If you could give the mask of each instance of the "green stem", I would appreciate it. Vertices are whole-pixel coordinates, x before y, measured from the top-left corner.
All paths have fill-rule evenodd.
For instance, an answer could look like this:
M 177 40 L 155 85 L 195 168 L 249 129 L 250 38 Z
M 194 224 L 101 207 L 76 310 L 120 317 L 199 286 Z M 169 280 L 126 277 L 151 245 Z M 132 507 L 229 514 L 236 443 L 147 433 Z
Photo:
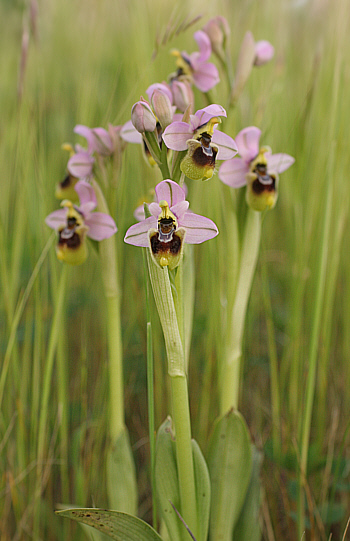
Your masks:
M 187 380 L 186 376 L 175 376 L 171 377 L 172 399 L 173 416 L 175 428 L 176 444 L 176 453 L 179 484 L 181 503 L 181 514 L 186 523 L 195 537 L 197 530 L 197 515 L 195 485 L 193 460 L 191 438 L 191 429 Z
M 162 327 L 165 341 L 168 360 L 168 372 L 171 378 L 173 414 L 176 438 L 176 451 L 181 508 L 180 513 L 196 538 L 197 528 L 197 509 L 194 478 L 194 470 L 191 439 L 191 430 L 189 404 L 183 345 L 181 340 L 178 322 L 170 284 L 168 269 L 158 267 L 153 261 L 147 250 L 148 266 L 153 292 Z
M 119 296 L 106 296 L 107 310 L 108 339 L 109 353 L 109 378 L 110 400 L 110 434 L 112 442 L 116 441 L 118 437 L 124 429 L 124 406 L 123 383 L 122 349 L 120 327 L 120 313 Z
M 161 162 L 159 165 L 159 167 L 162 173 L 163 179 L 163 180 L 168 179 L 170 179 L 170 173 L 168 165 L 168 158 L 167 160 L 168 149 L 165 144 L 164 142 L 161 146 L 161 151 L 160 156 Z
M 325 207 L 321 244 L 321 250 L 318 268 L 316 298 L 314 306 L 313 324 L 310 344 L 308 372 L 306 386 L 306 397 L 305 406 L 303 412 L 303 418 L 301 442 L 300 471 L 299 480 L 298 517 L 298 527 L 299 539 L 303 535 L 305 524 L 305 519 L 303 489 L 307 474 L 307 465 L 311 423 L 316 381 L 318 344 L 320 334 L 322 310 L 324 295 L 327 264 L 329 248 L 333 194 L 333 180 L 331 174 L 333 170 L 334 160 L 334 152 L 335 142 L 333 142 L 330 153 L 328 175 L 325 198 Z
M 157 509 L 156 486 L 155 463 L 155 447 L 156 443 L 155 432 L 155 418 L 154 395 L 154 363 L 153 352 L 152 331 L 149 296 L 149 282 L 147 270 L 147 262 L 145 250 L 143 250 L 144 270 L 146 301 L 147 325 L 147 388 L 148 410 L 149 430 L 150 450 L 151 472 L 152 504 L 152 511 L 153 527 L 157 530 Z
M 123 358 L 121 334 L 120 303 L 116 241 L 115 237 L 113 236 L 104 240 L 99 243 L 99 251 L 101 263 L 101 270 L 107 306 L 107 324 L 109 355 L 109 376 L 110 398 L 110 435 L 113 444 L 124 429 L 124 416 L 123 373 Z M 98 204 L 98 210 L 109 215 L 109 210 L 100 187 L 96 181 L 92 181 Z
M 268 337 L 269 358 L 270 366 L 271 407 L 272 413 L 272 429 L 273 451 L 275 458 L 279 458 L 281 453 L 280 419 L 280 397 L 278 371 L 278 363 L 272 312 L 270 295 L 266 270 L 266 265 L 262 265 L 262 288 L 265 308 Z
M 65 297 L 68 272 L 68 265 L 64 263 L 61 272 L 60 280 L 58 285 L 56 303 L 52 322 L 47 355 L 45 362 L 45 370 L 42 391 L 42 396 L 40 408 L 40 415 L 38 435 L 38 442 L 37 459 L 38 463 L 37 470 L 37 495 L 41 494 L 43 465 L 45 452 L 46 430 L 48 415 L 48 406 L 51 390 L 51 382 L 55 355 L 60 334 L 62 332 L 61 325 L 62 313 L 63 313 Z M 41 512 L 37 512 L 36 516 L 38 521 Z M 38 523 L 36 523 L 34 530 L 38 529 Z
M 247 215 L 241 254 L 239 275 L 235 299 L 232 312 L 228 343 L 224 365 L 221 376 L 222 380 L 221 391 L 221 413 L 224 414 L 232 408 L 238 409 L 240 370 L 244 325 L 247 307 L 259 251 L 261 231 L 261 213 L 260 213 L 249 208 Z

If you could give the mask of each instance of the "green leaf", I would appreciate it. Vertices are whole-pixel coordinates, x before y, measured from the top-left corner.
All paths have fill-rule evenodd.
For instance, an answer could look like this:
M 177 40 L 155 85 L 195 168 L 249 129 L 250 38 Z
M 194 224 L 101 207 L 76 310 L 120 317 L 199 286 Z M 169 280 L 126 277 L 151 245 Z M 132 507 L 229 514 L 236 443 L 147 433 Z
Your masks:
M 171 504 L 172 503 L 181 515 L 181 507 L 176 459 L 176 453 L 175 440 L 172 433 L 172 422 L 169 416 L 166 421 L 162 424 L 158 432 L 156 448 L 156 483 L 160 514 L 165 524 L 169 537 L 173 541 L 183 541 L 183 539 L 190 539 L 190 535 L 186 530 L 180 519 L 174 510 Z M 204 458 L 196 441 L 192 439 L 192 447 L 193 455 L 198 524 L 197 527 L 197 541 L 207 541 L 210 510 L 210 481 L 208 469 Z
M 252 449 L 253 463 L 252 472 L 248 489 L 241 513 L 234 529 L 233 540 L 242 541 L 259 541 L 261 538 L 261 531 L 259 523 L 259 514 L 261 499 L 261 492 L 260 471 L 262 460 L 262 454 L 252 444 Z
M 206 541 L 208 536 L 210 509 L 210 480 L 208 468 L 199 446 L 195 440 L 192 440 L 192 444 L 194 468 L 195 484 L 197 507 L 197 541 Z
M 245 499 L 252 471 L 252 458 L 249 432 L 242 416 L 236 411 L 230 410 L 227 414 L 220 418 L 217 422 L 210 442 L 208 464 L 211 482 L 212 496 L 210 523 L 210 536 L 213 541 L 231 541 L 233 529 L 237 521 Z
M 109 506 L 114 509 L 133 515 L 137 513 L 137 489 L 135 467 L 127 429 L 124 429 L 109 450 L 107 454 L 107 486 L 108 490 Z
M 164 522 L 170 538 L 173 541 L 180 541 L 187 535 L 185 529 L 170 502 L 171 501 L 177 510 L 180 511 L 180 499 L 176 458 L 175 441 L 172 434 L 172 422 L 169 416 L 160 427 L 157 434 L 155 464 L 156 485 L 157 499 L 158 497 L 160 515 Z
M 105 534 L 115 541 L 160 541 L 162 539 L 150 525 L 134 516 L 122 512 L 91 508 L 93 509 L 84 509 L 78 508 L 59 511 L 56 511 L 57 514 L 67 518 L 70 518 L 79 522 L 93 527 Z

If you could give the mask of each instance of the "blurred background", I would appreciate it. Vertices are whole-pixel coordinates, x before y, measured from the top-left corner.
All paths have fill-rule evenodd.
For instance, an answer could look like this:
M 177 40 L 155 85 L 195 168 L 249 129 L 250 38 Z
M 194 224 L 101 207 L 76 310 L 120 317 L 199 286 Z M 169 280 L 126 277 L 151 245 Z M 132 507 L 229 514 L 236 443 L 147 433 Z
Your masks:
M 350 393 L 349 170 L 350 67 L 349 8 L 346 0 L 230 0 L 177 2 L 100 0 L 40 0 L 34 1 L 0 0 L 0 107 L 0 187 L 0 536 L 1 540 L 41 539 L 60 541 L 85 539 L 85 531 L 52 513 L 58 504 L 107 507 L 105 464 L 108 392 L 106 313 L 98 258 L 92 247 L 86 264 L 70 268 L 67 300 L 50 390 L 49 417 L 41 484 L 37 485 L 37 448 L 42 391 L 53 311 L 61 268 L 54 251 L 55 238 L 43 219 L 60 205 L 54 196 L 56 183 L 64 179 L 68 156 L 61 144 L 83 142 L 72 130 L 77 123 L 91 127 L 124 124 L 130 117 L 130 109 L 151 83 L 164 81 L 175 68 L 170 49 L 197 50 L 192 34 L 216 14 L 226 16 L 231 28 L 231 49 L 233 66 L 246 31 L 251 30 L 256 40 L 267 39 L 276 47 L 274 61 L 253 73 L 235 109 L 231 111 L 224 129 L 234 138 L 240 129 L 254 124 L 262 129 L 262 143 L 296 157 L 295 165 L 281 176 L 278 205 L 264 218 L 261 250 L 248 311 L 244 345 L 244 372 L 240 409 L 248 424 L 252 439 L 264 457 L 261 474 L 264 491 L 261 515 L 263 540 L 296 540 L 296 483 L 300 451 L 299 433 L 304 411 L 310 342 L 314 323 L 320 257 L 326 257 L 325 285 L 322 293 L 321 324 L 317 339 L 317 372 L 308 468 L 308 522 L 315 539 L 341 539 L 350 513 L 350 463 L 349 430 Z M 116 219 L 121 282 L 126 420 L 135 457 L 139 490 L 139 517 L 151 521 L 146 377 L 146 316 L 142 251 L 122 243 L 126 229 L 135 222 L 133 212 L 162 177 L 143 160 L 139 146 L 130 144 L 125 151 L 112 214 Z M 220 243 L 220 238 L 195 248 L 196 293 L 189 377 L 193 432 L 205 455 L 209 434 L 218 412 L 218 360 L 222 352 L 220 320 L 226 307 L 225 265 L 231 248 Z M 188 185 L 192 211 L 212 218 L 225 231 L 225 209 L 231 193 L 215 175 L 210 182 Z M 154 320 L 155 390 L 156 427 L 164 420 L 170 409 L 164 341 L 155 315 Z M 270 356 L 278 362 L 282 451 L 277 459 L 271 451 Z M 333 192 L 327 252 L 323 250 L 322 235 L 329 182 Z M 215 102 L 225 106 L 225 80 L 212 93 Z M 201 94 L 196 94 L 197 109 L 206 105 Z

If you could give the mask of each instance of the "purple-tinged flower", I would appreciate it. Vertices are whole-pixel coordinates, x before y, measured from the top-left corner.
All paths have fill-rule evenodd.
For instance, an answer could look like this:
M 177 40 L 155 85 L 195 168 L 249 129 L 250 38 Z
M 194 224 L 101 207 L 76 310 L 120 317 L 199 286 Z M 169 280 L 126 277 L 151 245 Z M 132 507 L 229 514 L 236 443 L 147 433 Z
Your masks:
M 230 36 L 230 28 L 228 23 L 225 17 L 221 16 L 217 16 L 212 19 L 203 27 L 203 31 L 208 35 L 211 44 L 212 50 L 220 59 L 224 59 L 225 55 L 224 51 L 226 46 L 227 41 Z
M 295 161 L 293 157 L 287 154 L 282 153 L 272 154 L 270 147 L 263 147 L 259 149 L 259 143 L 261 130 L 253 126 L 246 128 L 239 132 L 235 139 L 240 157 L 236 157 L 223 163 L 219 170 L 219 177 L 221 181 L 230 186 L 238 188 L 248 184 L 247 195 L 247 202 L 256 210 L 262 210 L 273 207 L 277 200 L 277 196 L 278 174 L 283 172 L 291 166 Z
M 65 200 L 60 204 L 65 208 L 52 212 L 45 220 L 46 224 L 53 229 L 57 230 L 59 234 L 58 244 L 56 250 L 58 259 L 74 265 L 82 264 L 86 259 L 87 255 L 87 247 L 85 241 L 85 235 L 96 241 L 100 241 L 113 235 L 117 230 L 114 220 L 109 215 L 99 212 L 93 212 L 97 205 L 97 201 L 93 187 L 88 182 L 81 180 L 76 184 L 75 188 L 80 200 L 80 206 L 76 206 L 70 200 Z
M 199 48 L 199 52 L 195 52 L 190 55 L 184 51 L 173 50 L 172 53 L 176 58 L 177 72 L 171 76 L 172 79 L 183 80 L 183 79 L 188 80 L 196 86 L 201 92 L 207 92 L 217 84 L 220 80 L 218 71 L 215 65 L 208 62 L 210 56 L 212 51 L 209 36 L 204 32 L 200 30 L 193 34 Z
M 82 125 L 75 125 L 74 132 L 82 136 L 87 140 L 88 148 L 87 152 L 91 155 L 95 152 L 100 155 L 104 156 L 108 156 L 112 155 L 115 149 L 114 146 L 114 141 L 110 132 L 101 127 L 94 128 L 90 128 L 86 126 Z M 110 129 L 114 128 L 110 125 Z
M 155 187 L 157 201 L 148 205 L 151 216 L 130 227 L 126 233 L 124 242 L 137 246 L 150 248 L 152 257 L 156 263 L 162 267 L 168 266 L 171 270 L 178 265 L 181 259 L 183 251 L 183 243 L 194 244 L 201 243 L 214 237 L 218 234 L 218 229 L 212 220 L 188 211 L 189 204 L 186 200 L 185 191 L 176 183 L 171 180 L 164 180 Z
M 174 122 L 167 127 L 163 134 L 163 139 L 168 148 L 178 151 L 188 150 L 187 154 L 182 161 L 180 167 L 183 173 L 189 178 L 195 180 L 207 180 L 211 178 L 214 172 L 216 159 L 223 160 L 231 159 L 237 152 L 235 141 L 229 136 L 222 132 L 215 130 L 216 125 L 221 122 L 220 116 L 226 117 L 226 112 L 222 106 L 213 104 L 203 109 L 197 111 L 194 115 L 190 115 L 190 122 Z
M 272 44 L 268 41 L 266 40 L 261 40 L 255 43 L 255 51 L 256 57 L 255 55 L 254 65 L 257 66 L 261 66 L 268 62 L 273 58 L 274 54 L 274 48 Z

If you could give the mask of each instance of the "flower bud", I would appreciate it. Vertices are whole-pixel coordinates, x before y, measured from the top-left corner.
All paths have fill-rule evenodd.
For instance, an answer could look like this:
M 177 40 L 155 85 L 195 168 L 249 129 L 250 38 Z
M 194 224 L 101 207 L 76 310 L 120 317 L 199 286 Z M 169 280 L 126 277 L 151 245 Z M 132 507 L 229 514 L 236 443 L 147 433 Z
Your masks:
M 169 96 L 160 90 L 156 89 L 153 92 L 151 100 L 152 106 L 156 116 L 158 119 L 161 126 L 163 130 L 172 122 L 173 118 L 173 108 L 170 101 Z
M 265 40 L 262 40 L 255 43 L 255 52 L 256 56 L 254 61 L 254 65 L 257 66 L 261 66 L 268 62 L 273 58 L 274 54 L 274 49 L 273 45 L 269 42 Z
M 176 106 L 181 112 L 185 112 L 189 105 L 193 110 L 194 99 L 194 95 L 190 84 L 187 80 L 181 81 L 175 80 L 171 83 L 171 87 L 173 95 L 174 102 Z
M 147 102 L 141 99 L 133 105 L 131 113 L 131 119 L 132 123 L 138 132 L 142 133 L 146 132 L 153 132 L 156 127 L 157 119 L 153 113 L 151 108 Z
M 222 16 L 217 16 L 209 21 L 203 28 L 204 32 L 208 35 L 211 43 L 212 51 L 220 58 L 224 58 L 224 52 L 227 40 L 230 35 L 230 28 L 228 23 L 226 19 Z

